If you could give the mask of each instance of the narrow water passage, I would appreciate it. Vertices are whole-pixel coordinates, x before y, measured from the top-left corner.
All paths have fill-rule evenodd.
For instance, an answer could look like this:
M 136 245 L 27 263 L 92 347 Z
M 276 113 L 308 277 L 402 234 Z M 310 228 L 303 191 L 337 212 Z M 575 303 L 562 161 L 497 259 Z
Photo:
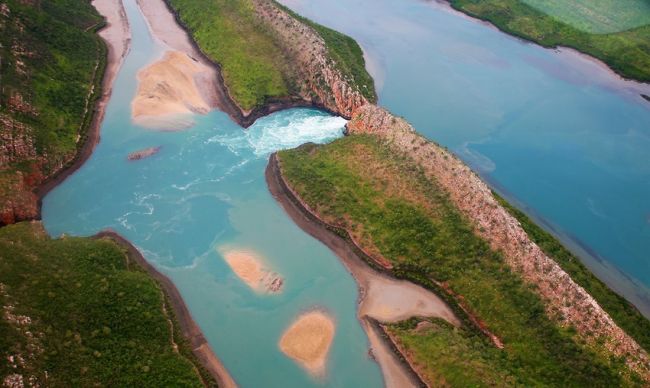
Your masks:
M 43 222 L 50 235 L 91 235 L 105 228 L 112 228 L 127 238 L 143 252 L 145 257 L 174 282 L 212 347 L 239 384 L 245 387 L 277 386 L 290 387 L 321 386 L 377 387 L 383 385 L 379 366 L 368 357 L 368 340 L 357 319 L 357 286 L 342 264 L 328 249 L 295 226 L 269 194 L 264 177 L 264 172 L 270 152 L 308 142 L 327 142 L 341 136 L 345 120 L 315 110 L 291 109 L 263 118 L 248 130 L 243 130 L 220 111 L 193 117 L 196 125 L 184 131 L 162 132 L 137 127 L 131 123 L 130 103 L 135 91 L 137 70 L 163 55 L 163 48 L 154 43 L 134 0 L 124 0 L 132 34 L 131 50 L 117 79 L 101 131 L 101 141 L 87 163 L 48 195 L 43 202 Z M 324 379 L 314 379 L 278 350 L 278 340 L 297 315 L 315 307 L 325 310 L 335 319 L 336 329 Z M 284 277 L 284 288 L 280 294 L 260 294 L 253 291 L 234 275 L 218 251 L 239 248 L 255 251 L 268 267 Z M 151 157 L 129 162 L 126 155 L 136 150 L 161 146 L 160 151 Z
M 368 67 L 378 84 L 381 105 L 410 121 L 420 133 L 449 148 L 482 175 L 496 190 L 540 220 L 583 258 L 596 274 L 638 306 L 646 315 L 650 316 L 650 139 L 650 104 L 639 96 L 641 92 L 650 95 L 650 85 L 624 81 L 598 63 L 566 49 L 561 54 L 509 36 L 486 24 L 451 10 L 445 1 L 395 0 L 281 0 L 284 4 L 306 17 L 350 35 L 359 42 L 368 56 Z

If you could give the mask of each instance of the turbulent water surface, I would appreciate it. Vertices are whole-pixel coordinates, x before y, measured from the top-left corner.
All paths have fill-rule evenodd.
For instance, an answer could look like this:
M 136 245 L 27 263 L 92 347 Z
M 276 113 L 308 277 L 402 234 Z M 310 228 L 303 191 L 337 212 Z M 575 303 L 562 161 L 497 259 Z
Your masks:
M 497 190 L 542 222 L 583 258 L 593 271 L 650 315 L 650 297 L 647 288 L 650 284 L 650 104 L 640 97 L 641 92 L 650 96 L 650 85 L 624 81 L 598 63 L 570 51 L 556 52 L 509 36 L 488 25 L 455 12 L 441 1 L 397 0 L 281 0 L 287 5 L 307 17 L 350 35 L 360 42 L 369 59 L 368 65 L 380 89 L 380 104 L 410 121 L 419 132 L 449 148 L 473 167 Z
M 208 340 L 238 383 L 250 387 L 275 386 L 297 387 L 327 385 L 359 387 L 382 386 L 380 369 L 368 356 L 368 341 L 356 317 L 357 289 L 353 279 L 329 250 L 295 226 L 269 194 L 263 175 L 270 152 L 308 142 L 326 142 L 341 136 L 345 120 L 315 110 L 295 109 L 284 111 L 259 120 L 249 130 L 243 130 L 221 112 L 191 117 L 196 125 L 184 131 L 162 132 L 137 127 L 131 123 L 130 102 L 135 92 L 136 71 L 161 55 L 163 50 L 152 41 L 134 0 L 126 0 L 125 4 L 133 36 L 131 50 L 117 79 L 101 132 L 101 141 L 91 158 L 82 168 L 49 194 L 43 201 L 43 220 L 50 235 L 91 235 L 105 228 L 113 228 L 134 243 L 155 266 L 173 280 Z M 331 313 L 337 326 L 325 377 L 314 379 L 278 350 L 278 342 L 283 332 L 298 314 L 316 307 Z M 225 249 L 239 248 L 256 251 L 271 270 L 281 274 L 285 280 L 283 292 L 275 295 L 256 294 L 234 275 L 218 251 Z M 137 161 L 127 161 L 128 154 L 138 149 L 162 146 L 156 155 Z

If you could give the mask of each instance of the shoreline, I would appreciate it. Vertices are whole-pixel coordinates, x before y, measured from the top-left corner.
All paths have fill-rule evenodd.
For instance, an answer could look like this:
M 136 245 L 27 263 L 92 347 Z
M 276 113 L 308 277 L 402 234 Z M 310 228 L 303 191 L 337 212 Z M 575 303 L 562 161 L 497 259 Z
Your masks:
M 174 312 L 175 320 L 179 324 L 181 333 L 187 340 L 191 348 L 192 352 L 202 367 L 206 369 L 217 382 L 219 386 L 229 388 L 237 386 L 235 382 L 223 364 L 218 358 L 210 346 L 198 325 L 193 319 L 189 310 L 177 288 L 167 276 L 160 272 L 151 264 L 147 261 L 138 249 L 125 238 L 113 230 L 106 229 L 90 237 L 96 239 L 106 238 L 110 239 L 127 250 L 128 257 L 134 261 L 141 267 L 159 284 L 170 304 Z
M 44 180 L 34 191 L 37 197 L 37 214 L 35 220 L 42 220 L 42 200 L 48 193 L 80 168 L 92 154 L 100 139 L 100 131 L 106 109 L 111 97 L 113 84 L 130 48 L 131 34 L 122 1 L 116 3 L 106 0 L 94 0 L 93 5 L 106 21 L 105 25 L 97 32 L 97 39 L 106 47 L 106 65 L 102 75 L 101 88 L 101 97 L 97 99 L 92 109 L 93 118 L 86 134 L 87 138 L 72 160 L 71 164 Z M 115 8 L 110 8 L 112 4 Z
M 222 74 L 222 70 L 220 64 L 208 57 L 201 49 L 193 38 L 189 28 L 185 25 L 171 5 L 168 0 L 160 0 L 165 6 L 167 10 L 173 17 L 177 25 L 183 30 L 195 52 L 216 71 L 216 92 L 221 100 L 222 105 L 217 108 L 223 112 L 230 116 L 233 121 L 244 128 L 248 128 L 258 119 L 279 111 L 294 108 L 312 108 L 320 110 L 349 119 L 339 113 L 326 108 L 324 104 L 315 103 L 294 97 L 272 98 L 267 99 L 262 106 L 258 106 L 247 112 L 241 108 L 231 96 Z M 144 0 L 137 0 L 138 4 L 144 3 Z
M 454 6 L 450 0 L 435 0 L 434 3 L 442 6 L 453 12 L 457 13 L 461 16 L 490 27 L 498 31 L 527 44 L 534 44 L 543 48 L 555 51 L 559 53 L 568 52 L 587 60 L 606 70 L 616 77 L 619 81 L 634 82 L 643 85 L 650 86 L 650 80 L 643 80 L 624 76 L 617 71 L 603 60 L 583 51 L 579 48 L 569 45 L 557 44 L 559 45 L 545 45 L 530 38 L 524 36 L 513 31 L 509 31 L 501 28 L 488 19 L 474 14 L 467 13 L 461 9 Z
M 114 2 L 110 0 L 94 0 L 93 5 L 106 21 L 105 25 L 97 32 L 98 38 L 106 49 L 106 64 L 101 83 L 101 97 L 97 99 L 93 108 L 93 117 L 87 133 L 87 139 L 78 151 L 69 167 L 63 169 L 45 180 L 35 191 L 38 198 L 37 207 L 38 213 L 34 220 L 42 220 L 42 200 L 49 192 L 78 170 L 89 159 L 100 140 L 101 125 L 112 93 L 114 82 L 130 49 L 131 34 L 124 6 L 121 0 Z M 181 329 L 181 334 L 186 338 L 199 362 L 215 379 L 219 385 L 228 388 L 237 386 L 227 370 L 210 347 L 198 326 L 194 321 L 178 290 L 168 277 L 158 271 L 146 260 L 135 246 L 116 232 L 109 230 L 98 233 L 90 238 L 99 238 L 108 237 L 127 250 L 129 257 L 135 261 L 153 278 L 159 283 L 171 305 Z
M 368 284 L 375 278 L 393 278 L 382 271 L 372 267 L 359 256 L 349 242 L 335 232 L 327 228 L 311 218 L 312 214 L 303 207 L 293 201 L 291 193 L 287 190 L 277 162 L 276 153 L 271 156 L 265 172 L 265 176 L 270 193 L 296 225 L 309 235 L 315 238 L 326 246 L 335 254 L 357 282 L 359 293 L 357 316 L 370 342 L 373 357 L 379 365 L 387 387 L 415 386 L 420 387 L 426 385 L 406 356 L 402 353 L 394 342 L 388 337 L 378 321 L 370 316 L 363 314 L 364 308 L 368 301 L 367 296 Z M 448 321 L 449 317 L 439 316 Z M 458 321 L 451 324 L 461 324 L 459 319 Z

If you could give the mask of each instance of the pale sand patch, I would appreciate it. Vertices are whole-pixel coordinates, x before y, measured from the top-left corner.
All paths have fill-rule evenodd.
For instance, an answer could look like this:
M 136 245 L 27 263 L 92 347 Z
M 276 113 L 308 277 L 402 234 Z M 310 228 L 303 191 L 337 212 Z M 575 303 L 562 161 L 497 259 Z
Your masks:
M 315 376 L 320 376 L 324 375 L 326 367 L 328 353 L 335 333 L 335 325 L 333 320 L 326 313 L 319 311 L 311 311 L 298 317 L 286 331 L 281 338 L 279 344 L 280 350 L 303 367 L 310 373 Z
M 275 293 L 280 292 L 283 286 L 283 279 L 277 273 L 265 268 L 263 261 L 257 253 L 249 250 L 221 249 L 221 253 L 226 263 L 230 266 L 234 273 L 252 289 L 257 292 L 268 292 Z
M 92 4 L 102 16 L 106 17 L 106 26 L 100 30 L 99 35 L 108 43 L 108 60 L 106 70 L 107 84 L 112 86 L 112 82 L 126 54 L 131 39 L 128 21 L 121 1 L 109 0 L 93 0 Z
M 164 0 L 136 0 L 144 16 L 152 36 L 162 44 L 171 50 L 178 51 L 185 53 L 197 61 L 201 70 L 194 75 L 203 98 L 211 108 L 224 106 L 217 92 L 219 88 L 217 71 L 213 64 L 206 59 L 197 49 L 190 39 L 188 35 L 176 21 L 174 16 L 169 10 Z
M 359 310 L 360 316 L 369 316 L 381 322 L 398 322 L 414 316 L 429 317 L 439 317 L 455 325 L 461 324 L 451 310 L 436 294 L 410 282 L 390 278 L 377 274 L 377 276 L 368 277 L 365 290 L 365 294 Z
M 186 54 L 178 51 L 168 51 L 161 60 L 155 62 L 142 70 L 138 74 L 138 86 L 136 94 L 132 102 L 132 118 L 137 124 L 145 126 L 159 126 L 161 120 L 169 119 L 171 127 L 184 125 L 182 121 L 178 121 L 179 117 L 193 113 L 205 114 L 210 110 L 210 106 L 204 99 L 200 93 L 194 78 L 196 74 L 202 71 L 198 63 Z

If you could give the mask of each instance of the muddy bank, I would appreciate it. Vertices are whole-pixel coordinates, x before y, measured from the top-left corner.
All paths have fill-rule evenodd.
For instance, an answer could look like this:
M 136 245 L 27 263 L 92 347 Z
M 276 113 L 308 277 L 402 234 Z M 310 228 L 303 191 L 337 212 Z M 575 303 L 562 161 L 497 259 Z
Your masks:
M 129 49 L 131 37 L 127 17 L 121 1 L 103 0 L 95 0 L 91 3 L 106 20 L 106 24 L 98 33 L 107 46 L 107 61 L 103 75 L 96 75 L 102 77 L 102 93 L 93 109 L 93 118 L 88 130 L 86 141 L 79 149 L 75 158 L 69 167 L 65 168 L 42 183 L 35 191 L 38 198 L 38 215 L 34 218 L 41 219 L 41 206 L 42 200 L 47 194 L 51 190 L 80 168 L 91 155 L 100 138 L 100 129 L 108 102 L 111 96 L 113 83 Z
M 459 325 L 460 321 L 446 304 L 433 293 L 409 282 L 398 280 L 370 267 L 371 263 L 365 261 L 357 254 L 356 247 L 316 220 L 310 212 L 299 204 L 284 181 L 279 168 L 277 157 L 273 154 L 267 167 L 265 175 L 270 192 L 291 218 L 301 229 L 323 243 L 337 255 L 356 280 L 359 288 L 359 318 L 371 344 L 371 353 L 380 366 L 386 383 L 388 387 L 407 387 L 424 386 L 423 382 L 396 346 L 385 333 L 378 320 L 393 322 L 414 316 L 440 317 L 455 325 Z M 394 298 L 381 291 L 385 287 L 407 299 Z M 377 263 L 375 268 L 382 268 Z
M 125 248 L 127 251 L 129 260 L 133 260 L 144 269 L 153 278 L 159 283 L 171 305 L 182 334 L 188 341 L 194 354 L 201 364 L 217 382 L 220 387 L 235 387 L 237 386 L 225 367 L 213 352 L 198 326 L 193 319 L 179 292 L 171 280 L 163 274 L 157 271 L 142 255 L 137 248 L 119 234 L 111 230 L 105 230 L 92 237 L 97 239 L 104 238 L 109 238 Z

